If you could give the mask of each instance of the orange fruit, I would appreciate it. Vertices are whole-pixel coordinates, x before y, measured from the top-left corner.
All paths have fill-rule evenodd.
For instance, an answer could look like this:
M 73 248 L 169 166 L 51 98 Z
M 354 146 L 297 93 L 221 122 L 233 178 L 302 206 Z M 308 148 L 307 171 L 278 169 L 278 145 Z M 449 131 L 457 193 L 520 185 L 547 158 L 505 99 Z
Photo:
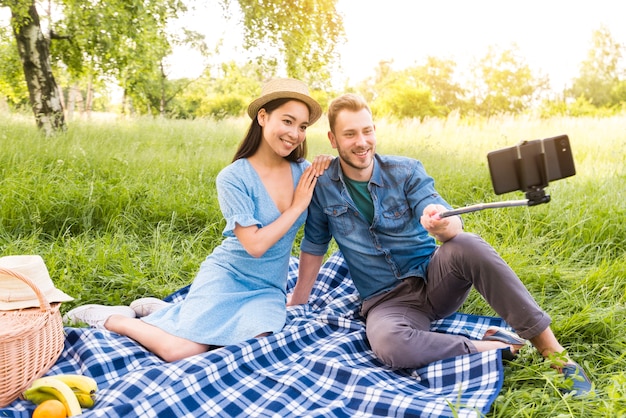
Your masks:
M 63 403 L 58 400 L 47 400 L 43 402 L 37 406 L 33 413 L 32 418 L 65 418 L 67 415 L 67 411 Z

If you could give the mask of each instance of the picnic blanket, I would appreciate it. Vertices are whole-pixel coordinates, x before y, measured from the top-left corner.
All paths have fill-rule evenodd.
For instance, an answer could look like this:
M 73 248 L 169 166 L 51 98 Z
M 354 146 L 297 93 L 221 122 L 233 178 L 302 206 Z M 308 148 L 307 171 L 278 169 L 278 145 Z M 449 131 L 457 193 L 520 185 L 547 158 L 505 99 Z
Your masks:
M 309 304 L 288 308 L 288 318 L 284 330 L 271 336 L 221 348 L 172 363 L 166 363 L 129 338 L 108 331 L 84 328 L 66 328 L 67 338 L 61 357 L 47 374 L 80 373 L 94 377 L 100 386 L 95 408 L 83 410 L 86 417 L 196 417 L 204 416 L 227 417 L 396 417 L 409 416 L 432 417 L 479 417 L 488 412 L 502 385 L 503 371 L 499 350 L 456 357 L 439 361 L 418 369 L 391 369 L 377 360 L 367 343 L 363 319 L 359 315 L 359 299 L 341 253 L 334 253 L 324 264 L 312 293 Z M 458 314 L 431 324 L 434 331 L 466 335 L 478 339 L 490 325 L 507 326 L 500 318 Z M 0 417 L 30 417 L 35 405 L 27 401 L 17 400 L 0 411 Z M 297 276 L 298 258 L 291 257 L 288 289 L 293 287 Z M 171 301 L 182 299 L 188 291 L 187 287 L 165 298 Z

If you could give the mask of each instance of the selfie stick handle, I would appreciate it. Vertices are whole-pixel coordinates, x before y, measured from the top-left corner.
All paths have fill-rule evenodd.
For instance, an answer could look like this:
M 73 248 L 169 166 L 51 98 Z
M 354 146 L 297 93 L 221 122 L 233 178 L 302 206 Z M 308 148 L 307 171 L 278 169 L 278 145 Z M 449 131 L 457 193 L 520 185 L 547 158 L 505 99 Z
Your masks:
M 516 200 L 497 202 L 478 204 L 473 205 L 457 209 L 442 212 L 438 215 L 442 218 L 460 214 L 473 212 L 486 209 L 495 208 L 509 207 L 520 206 L 525 206 L 530 204 L 528 198 L 523 200 Z
M 550 200 L 550 196 L 543 194 L 540 199 L 534 198 L 529 199 L 505 201 L 488 203 L 478 204 L 452 210 L 445 211 L 438 214 L 441 218 L 488 209 L 497 208 L 523 206 L 533 206 L 544 203 L 548 203 Z

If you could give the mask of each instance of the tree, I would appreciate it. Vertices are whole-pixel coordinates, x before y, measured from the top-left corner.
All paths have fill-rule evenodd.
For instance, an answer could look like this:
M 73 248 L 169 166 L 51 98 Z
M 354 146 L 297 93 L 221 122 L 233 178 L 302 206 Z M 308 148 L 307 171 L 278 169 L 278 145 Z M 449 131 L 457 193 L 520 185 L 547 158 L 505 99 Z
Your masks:
M 414 77 L 415 73 L 411 70 L 394 71 L 391 67 L 392 61 L 381 61 L 377 67 L 375 78 L 366 80 L 362 85 L 363 94 L 371 104 L 372 112 L 378 115 L 386 115 L 401 118 L 423 118 L 429 116 L 436 116 L 440 114 L 440 110 L 434 102 L 430 88 L 420 77 Z
M 11 22 L 29 93 L 30 101 L 37 125 L 48 137 L 57 131 L 65 129 L 65 119 L 59 90 L 52 72 L 49 50 L 49 41 L 45 39 L 41 30 L 39 16 L 34 1 L 26 0 L 1 0 L 0 6 L 9 7 L 11 11 Z
M 217 119 L 222 119 L 229 116 L 239 116 L 244 115 L 247 108 L 247 104 L 258 95 L 258 86 L 268 76 L 263 74 L 263 69 L 252 63 L 240 65 L 233 61 L 221 64 L 213 74 L 207 69 L 197 80 L 193 80 L 189 88 L 174 102 L 173 111 L 180 117 L 211 117 Z
M 409 67 L 403 70 L 396 71 L 391 68 L 392 61 L 381 61 L 376 69 L 376 76 L 366 80 L 361 84 L 359 89 L 366 99 L 372 103 L 372 110 L 379 114 L 390 115 L 402 118 L 409 118 L 440 117 L 448 115 L 452 110 L 461 108 L 463 104 L 462 97 L 464 91 L 453 79 L 456 64 L 450 60 L 442 60 L 432 57 L 427 57 L 425 64 Z
M 547 90 L 549 83 L 547 76 L 535 75 L 525 61 L 520 55 L 518 47 L 514 44 L 510 49 L 500 50 L 494 46 L 489 47 L 487 54 L 474 65 L 473 71 L 476 78 L 474 82 L 475 86 L 472 97 L 476 111 L 480 114 L 487 116 L 503 113 L 519 113 L 525 110 Z
M 344 40 L 343 21 L 335 7 L 337 0 L 299 0 L 287 1 L 265 0 L 236 0 L 243 14 L 244 36 L 244 47 L 249 50 L 258 49 L 257 61 L 259 65 L 275 67 L 284 66 L 288 76 L 301 79 L 314 88 L 324 87 L 330 80 L 330 70 L 337 57 L 335 46 Z M 269 59 L 268 48 L 278 49 L 277 60 Z M 225 8 L 230 8 L 233 0 L 221 0 Z
M 63 18 L 55 23 L 57 30 L 64 33 L 69 42 L 58 43 L 54 51 L 57 57 L 64 62 L 75 80 L 86 79 L 90 87 L 94 80 L 110 78 L 117 80 L 124 92 L 125 99 L 133 99 L 135 106 L 154 109 L 161 114 L 165 114 L 165 107 L 176 90 L 167 79 L 165 59 L 172 51 L 172 45 L 178 43 L 191 44 L 204 51 L 204 37 L 195 32 L 184 30 L 180 37 L 174 35 L 167 30 L 168 22 L 178 17 L 187 10 L 187 6 L 180 0 L 122 0 L 86 2 L 82 0 L 62 0 L 64 7 Z
M 0 0 L 0 6 L 10 7 L 16 17 L 23 18 L 13 26 L 21 31 L 15 33 L 16 39 L 22 32 L 41 42 L 34 49 L 39 60 L 37 65 L 28 64 L 29 68 L 41 68 L 36 88 L 48 95 L 58 94 L 50 63 L 58 62 L 69 75 L 72 85 L 70 92 L 80 91 L 78 83 L 86 84 L 88 110 L 94 84 L 111 79 L 118 81 L 127 97 L 137 105 L 153 109 L 157 107 L 162 114 L 175 95 L 179 93 L 184 83 L 172 83 L 168 80 L 167 59 L 175 43 L 199 43 L 198 37 L 188 31 L 179 37 L 172 35 L 167 24 L 187 9 L 183 0 L 113 0 L 109 1 L 59 0 L 48 0 L 59 12 L 60 19 L 50 22 L 50 38 L 63 40 L 52 45 L 52 61 L 48 44 L 41 32 L 34 0 Z M 264 59 L 269 63 L 258 75 L 275 74 L 277 66 L 284 66 L 288 75 L 308 81 L 313 88 L 324 86 L 330 79 L 330 66 L 334 61 L 336 44 L 342 40 L 343 30 L 341 17 L 335 11 L 336 0 L 300 0 L 292 2 L 237 0 L 243 11 L 247 48 L 259 50 L 259 59 L 267 57 L 267 48 L 277 48 L 281 56 L 275 60 Z M 38 121 L 52 121 L 64 127 L 61 95 L 47 100 L 37 100 L 37 103 L 59 104 L 54 111 L 39 105 L 35 111 Z M 232 0 L 221 0 L 226 12 Z M 23 57 L 35 56 L 23 48 Z M 31 89 L 33 77 L 26 74 Z M 25 44 L 26 40 L 22 38 L 17 43 Z M 48 130 L 57 129 L 53 124 Z M 158 95 L 158 107 L 154 102 Z
M 428 87 L 432 95 L 432 99 L 440 114 L 447 115 L 450 111 L 464 108 L 463 96 L 466 91 L 454 80 L 456 65 L 454 61 L 447 59 L 440 59 L 435 57 L 429 56 L 426 60 L 425 64 L 408 68 L 406 72 L 408 76 L 417 81 L 418 80 Z
M 622 107 L 626 107 L 626 80 L 621 80 L 613 87 L 612 92 L 612 98 L 615 103 L 619 103 Z
M 182 0 L 118 0 L 106 1 L 60 0 L 47 2 L 60 11 L 61 19 L 50 22 L 49 39 L 45 39 L 41 30 L 35 0 L 0 0 L 0 6 L 9 7 L 12 13 L 12 24 L 22 60 L 24 75 L 29 88 L 31 101 L 38 125 L 49 132 L 65 127 L 62 103 L 63 96 L 59 92 L 53 74 L 54 63 L 62 63 L 72 80 L 72 92 L 78 91 L 78 81 L 87 83 L 87 111 L 91 108 L 94 85 L 106 79 L 117 79 L 130 94 L 128 87 L 148 85 L 142 81 L 149 75 L 159 80 L 161 96 L 159 109 L 169 100 L 165 95 L 165 57 L 171 53 L 173 43 L 184 42 L 197 44 L 201 41 L 197 35 L 186 30 L 181 40 L 167 32 L 168 21 L 177 17 L 186 7 Z M 50 40 L 63 40 L 50 45 Z M 141 92 L 134 97 L 142 97 Z
M 615 40 L 608 29 L 604 26 L 593 32 L 591 49 L 587 52 L 587 58 L 581 63 L 579 76 L 573 82 L 572 88 L 567 92 L 568 96 L 575 99 L 583 96 L 595 106 L 600 107 L 615 105 L 624 99 L 620 85 L 624 80 L 624 69 L 621 62 L 623 57 L 624 46 Z
M 405 80 L 397 80 L 388 86 L 372 104 L 372 112 L 378 115 L 389 115 L 401 118 L 417 118 L 422 119 L 426 117 L 437 116 L 443 116 L 442 110 L 436 106 L 433 100 L 432 93 L 428 87 L 424 85 L 414 85 L 409 83 Z

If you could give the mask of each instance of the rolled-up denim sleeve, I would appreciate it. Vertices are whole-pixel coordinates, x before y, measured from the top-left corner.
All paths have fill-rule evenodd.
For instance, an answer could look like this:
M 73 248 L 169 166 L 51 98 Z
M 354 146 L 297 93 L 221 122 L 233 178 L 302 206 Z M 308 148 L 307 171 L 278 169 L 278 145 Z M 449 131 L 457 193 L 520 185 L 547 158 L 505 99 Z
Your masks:
M 309 241 L 305 237 L 301 242 L 300 250 L 304 252 L 315 255 L 325 255 L 328 248 L 328 243 L 324 244 L 315 244 Z
M 308 209 L 307 219 L 304 230 L 304 235 L 300 247 L 301 251 L 315 255 L 324 255 L 328 249 L 329 243 L 332 238 L 329 228 L 328 220 L 319 201 L 319 197 L 315 192 Z

